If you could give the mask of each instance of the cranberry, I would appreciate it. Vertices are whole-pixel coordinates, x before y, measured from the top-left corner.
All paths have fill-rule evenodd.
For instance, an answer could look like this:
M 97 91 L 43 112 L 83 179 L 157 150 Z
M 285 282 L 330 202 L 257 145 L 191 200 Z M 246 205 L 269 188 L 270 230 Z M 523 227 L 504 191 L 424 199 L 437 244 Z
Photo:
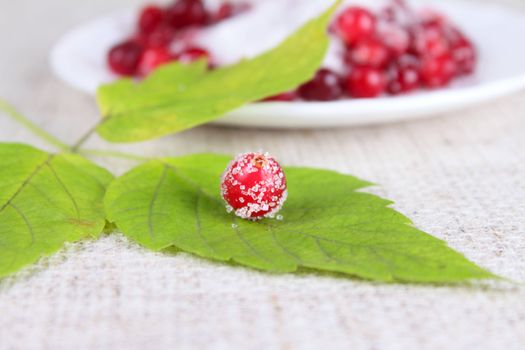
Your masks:
M 449 42 L 446 36 L 442 27 L 435 25 L 430 26 L 422 27 L 415 28 L 414 37 L 414 48 L 415 53 L 421 56 L 431 56 L 435 57 L 443 55 L 449 52 L 450 48 Z
M 351 48 L 346 51 L 345 58 L 347 63 L 365 66 L 378 67 L 382 67 L 388 62 L 389 58 L 389 51 L 385 45 L 376 39 L 367 39 L 357 43 Z
M 154 70 L 161 65 L 165 64 L 173 60 L 171 53 L 165 48 L 151 48 L 146 50 L 145 50 L 141 60 L 138 67 L 138 74 L 143 77 L 148 75 Z
M 445 15 L 435 10 L 426 8 L 428 9 L 423 10 L 419 15 L 421 24 L 426 27 L 436 27 L 434 26 L 442 27 L 446 26 L 448 23 L 448 21 Z
M 145 46 L 151 48 L 159 48 L 168 46 L 173 40 L 175 35 L 175 31 L 169 26 L 165 24 L 162 24 L 159 26 L 149 34 L 139 34 L 138 40 Z
M 285 92 L 280 94 L 268 97 L 262 100 L 264 102 L 290 102 L 296 100 L 298 96 L 296 91 L 288 91 L 290 92 Z
M 406 55 L 401 57 L 399 60 L 394 63 L 390 69 L 390 80 L 387 89 L 389 93 L 394 95 L 409 92 L 415 90 L 420 86 L 419 67 L 419 62 L 417 58 L 413 56 Z
M 279 163 L 272 157 L 266 153 L 248 153 L 240 155 L 233 160 L 222 175 L 221 192 L 222 196 L 228 204 L 228 210 L 235 210 L 235 214 L 240 217 L 246 219 L 257 219 L 265 216 L 270 217 L 276 214 L 281 208 L 287 197 L 287 191 L 285 175 Z
M 127 76 L 132 76 L 136 74 L 137 68 L 143 52 L 143 49 L 141 45 L 133 41 L 128 41 L 116 45 L 112 47 L 108 54 L 107 61 L 108 59 L 108 64 L 112 71 L 117 74 Z
M 146 6 L 142 11 L 139 17 L 139 29 L 141 33 L 147 34 L 151 33 L 162 23 L 164 16 L 164 12 L 160 7 L 156 6 Z
M 298 93 L 301 98 L 311 101 L 325 101 L 336 100 L 342 97 L 343 93 L 343 90 L 341 86 L 341 80 L 339 76 L 333 72 L 327 69 L 320 69 L 315 75 L 313 79 L 299 87 Z
M 374 35 L 376 23 L 376 17 L 369 11 L 361 7 L 350 7 L 341 13 L 336 20 L 335 29 L 339 36 L 349 45 L 353 45 L 358 41 L 366 39 Z
M 210 53 L 206 50 L 199 47 L 189 47 L 191 48 L 187 48 L 182 52 L 176 56 L 176 58 L 179 62 L 184 63 L 190 63 L 200 59 L 207 59 L 209 63 L 211 63 L 210 61 L 211 57 Z
M 378 26 L 377 31 L 377 35 L 383 43 L 390 51 L 393 56 L 398 57 L 404 54 L 408 51 L 410 44 L 410 36 L 406 29 L 399 25 L 391 23 L 387 23 L 381 22 Z
M 395 6 L 391 5 L 386 6 L 380 10 L 379 15 L 379 19 L 383 20 L 387 22 L 395 22 L 397 18 L 397 12 Z
M 191 26 L 203 26 L 206 24 L 208 17 L 204 4 L 201 0 L 178 0 L 166 10 L 169 24 L 174 28 L 179 29 Z
M 420 68 L 420 76 L 424 85 L 429 88 L 436 88 L 446 86 L 450 82 L 457 72 L 457 66 L 453 58 L 449 53 L 438 57 L 426 57 L 422 60 Z
M 452 50 L 452 54 L 455 61 L 457 65 L 457 74 L 462 75 L 467 74 L 471 74 L 475 69 L 477 62 L 477 54 L 476 49 L 472 43 L 467 39 L 465 37 L 461 36 L 456 43 L 453 44 Z
M 356 66 L 352 69 L 347 82 L 348 91 L 351 96 L 359 98 L 369 98 L 376 97 L 382 94 L 385 90 L 387 82 L 384 74 L 382 70 L 376 68 Z

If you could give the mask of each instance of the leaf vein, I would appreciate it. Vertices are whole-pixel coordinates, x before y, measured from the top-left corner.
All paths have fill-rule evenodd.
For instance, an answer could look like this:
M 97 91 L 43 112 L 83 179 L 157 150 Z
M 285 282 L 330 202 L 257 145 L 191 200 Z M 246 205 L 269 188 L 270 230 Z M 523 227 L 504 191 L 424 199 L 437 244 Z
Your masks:
M 160 178 L 154 190 L 151 201 L 150 202 L 148 212 L 148 223 L 149 235 L 151 239 L 154 239 L 155 237 L 154 227 L 153 220 L 154 213 L 153 213 L 155 205 L 159 195 L 160 189 L 165 180 L 167 176 L 167 172 L 168 168 L 164 167 Z
M 72 195 L 68 188 L 67 188 L 62 180 L 58 175 L 54 168 L 48 163 L 46 165 L 51 171 L 57 181 L 71 201 L 74 207 L 76 213 L 77 219 L 80 219 L 80 212 L 78 204 L 74 197 Z

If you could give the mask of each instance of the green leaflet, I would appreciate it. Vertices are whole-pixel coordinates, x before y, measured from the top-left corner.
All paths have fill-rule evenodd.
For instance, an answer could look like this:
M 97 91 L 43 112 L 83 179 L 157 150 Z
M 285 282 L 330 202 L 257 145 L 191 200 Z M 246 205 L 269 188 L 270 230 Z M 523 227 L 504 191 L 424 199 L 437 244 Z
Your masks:
M 107 186 L 113 178 L 110 173 L 79 156 L 69 154 L 51 155 L 26 145 L 16 144 L 0 144 L 0 277 L 6 276 L 29 264 L 36 262 L 40 257 L 49 255 L 60 249 L 65 242 L 71 242 L 88 237 L 97 237 L 103 230 L 105 223 L 105 216 L 102 200 Z
M 272 272 L 294 272 L 300 267 L 339 272 L 377 281 L 436 282 L 454 282 L 495 277 L 491 273 L 477 266 L 458 253 L 447 247 L 445 243 L 413 227 L 409 219 L 388 207 L 392 202 L 358 191 L 370 184 L 354 177 L 324 170 L 297 168 L 286 168 L 289 193 L 288 201 L 281 212 L 283 220 L 267 219 L 257 222 L 241 220 L 226 212 L 225 205 L 220 196 L 220 176 L 229 161 L 228 157 L 208 154 L 152 161 L 136 168 L 115 181 L 109 188 L 105 200 L 108 217 L 128 236 L 145 247 L 158 251 L 173 247 L 204 257 L 224 261 L 231 260 L 243 265 Z
M 99 88 L 97 95 L 99 107 L 105 119 L 98 129 L 98 133 L 105 139 L 115 142 L 131 142 L 149 139 L 184 130 L 213 120 L 245 104 L 294 88 L 311 78 L 322 62 L 328 46 L 326 28 L 337 3 L 318 18 L 307 23 L 276 48 L 254 59 L 242 61 L 236 65 L 206 72 L 206 62 L 199 62 L 191 65 L 171 64 L 160 69 L 142 83 L 138 83 L 128 78 Z

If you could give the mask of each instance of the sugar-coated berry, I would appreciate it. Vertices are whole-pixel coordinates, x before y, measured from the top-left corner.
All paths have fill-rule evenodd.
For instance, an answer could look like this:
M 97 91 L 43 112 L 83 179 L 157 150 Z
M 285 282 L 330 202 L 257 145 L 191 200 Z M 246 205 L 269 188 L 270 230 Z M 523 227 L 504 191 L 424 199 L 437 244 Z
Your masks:
M 298 93 L 301 98 L 308 101 L 326 101 L 337 100 L 343 96 L 343 90 L 340 77 L 335 73 L 328 69 L 323 68 L 317 71 L 313 79 L 299 87 Z
M 132 76 L 136 74 L 138 65 L 141 59 L 143 53 L 143 49 L 141 45 L 134 41 L 127 41 L 116 45 L 111 48 L 108 54 L 107 60 L 110 68 L 114 73 L 125 76 Z
M 449 53 L 438 57 L 426 57 L 421 61 L 420 72 L 421 81 L 427 88 L 436 88 L 443 87 L 449 84 L 449 83 L 457 73 L 457 65 L 453 58 Z
M 221 192 L 222 196 L 227 203 L 227 211 L 233 211 L 238 216 L 245 219 L 256 219 L 264 217 L 273 217 L 282 207 L 287 197 L 287 188 L 285 175 L 279 163 L 271 156 L 267 153 L 256 152 L 242 154 L 238 156 L 229 164 L 222 177 L 221 188 Z
M 150 74 L 154 70 L 158 67 L 164 64 L 168 63 L 173 60 L 173 57 L 167 48 L 151 48 L 144 51 L 138 67 L 138 75 L 144 77 Z
M 371 37 L 374 35 L 376 24 L 376 19 L 375 15 L 365 8 L 354 6 L 356 7 L 350 7 L 345 10 L 337 17 L 334 30 L 345 41 L 347 45 L 353 45 L 357 42 Z
M 463 36 L 461 36 L 453 44 L 452 51 L 452 55 L 457 66 L 457 74 L 462 75 L 467 74 L 471 74 L 475 70 L 477 62 L 477 53 L 476 49 L 472 43 L 467 39 Z
M 383 43 L 376 39 L 371 38 L 360 41 L 347 51 L 345 57 L 347 63 L 351 65 L 356 65 L 376 67 L 380 68 L 386 65 L 390 57 L 390 53 L 387 47 Z
M 172 27 L 178 29 L 194 26 L 203 26 L 207 23 L 208 17 L 206 9 L 202 0 L 177 0 L 174 4 L 168 7 L 166 11 L 167 20 Z
M 437 25 L 431 25 L 429 26 L 417 27 L 413 32 L 414 38 L 413 47 L 413 51 L 420 56 L 430 56 L 437 57 L 446 54 L 450 51 L 450 45 L 444 32 L 443 28 Z
M 164 11 L 158 6 L 151 5 L 144 8 L 143 9 L 140 14 L 138 24 L 140 32 L 144 34 L 148 34 L 153 32 L 163 21 L 164 17 Z
M 392 64 L 389 70 L 389 80 L 387 90 L 390 94 L 395 95 L 412 91 L 420 87 L 419 64 L 417 57 L 409 55 L 405 55 L 400 57 L 397 61 Z
M 381 41 L 390 51 L 392 58 L 398 57 L 406 53 L 410 46 L 410 36 L 407 30 L 403 26 L 394 23 L 380 22 L 377 27 L 377 36 Z
M 168 25 L 163 23 L 158 26 L 150 33 L 140 33 L 137 38 L 137 42 L 138 41 L 148 48 L 163 48 L 168 46 L 172 41 L 175 35 L 175 30 Z
M 347 82 L 348 93 L 353 97 L 360 98 L 370 98 L 379 96 L 385 91 L 387 83 L 383 70 L 375 68 L 355 66 L 352 69 Z

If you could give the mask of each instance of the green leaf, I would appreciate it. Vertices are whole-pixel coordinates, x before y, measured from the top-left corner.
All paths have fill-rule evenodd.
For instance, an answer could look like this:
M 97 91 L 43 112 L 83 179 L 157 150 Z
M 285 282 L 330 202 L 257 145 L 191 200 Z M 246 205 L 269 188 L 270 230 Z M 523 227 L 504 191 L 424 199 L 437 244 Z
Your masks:
M 65 242 L 72 242 L 88 237 L 97 237 L 103 230 L 105 223 L 105 215 L 102 201 L 107 186 L 113 178 L 110 173 L 79 156 L 70 154 L 52 155 L 26 145 L 16 144 L 0 144 L 0 277 L 6 276 L 29 264 L 36 262 L 40 257 L 47 256 L 61 248 Z
M 134 169 L 117 180 L 109 187 L 105 200 L 106 210 L 111 221 L 130 238 L 148 248 L 158 252 L 173 247 L 204 257 L 224 261 L 232 261 L 253 268 L 276 272 L 292 272 L 302 267 L 343 273 L 377 281 L 453 282 L 494 277 L 491 273 L 479 267 L 448 247 L 444 242 L 413 227 L 409 219 L 389 207 L 390 201 L 358 191 L 371 184 L 356 178 L 330 171 L 304 168 L 286 168 L 289 195 L 282 212 L 283 220 L 269 219 L 253 222 L 240 219 L 226 212 L 225 205 L 220 196 L 220 176 L 229 161 L 228 157 L 207 154 L 151 161 Z
M 107 140 L 117 142 L 131 142 L 149 139 L 184 130 L 211 121 L 247 103 L 294 88 L 311 78 L 322 62 L 329 43 L 326 31 L 330 18 L 335 8 L 335 4 L 318 18 L 310 21 L 276 48 L 253 59 L 243 61 L 235 65 L 207 72 L 205 61 L 187 65 L 174 63 L 160 68 L 151 76 L 141 83 L 126 79 L 100 87 L 97 94 L 99 107 L 105 119 L 98 129 L 98 133 Z

